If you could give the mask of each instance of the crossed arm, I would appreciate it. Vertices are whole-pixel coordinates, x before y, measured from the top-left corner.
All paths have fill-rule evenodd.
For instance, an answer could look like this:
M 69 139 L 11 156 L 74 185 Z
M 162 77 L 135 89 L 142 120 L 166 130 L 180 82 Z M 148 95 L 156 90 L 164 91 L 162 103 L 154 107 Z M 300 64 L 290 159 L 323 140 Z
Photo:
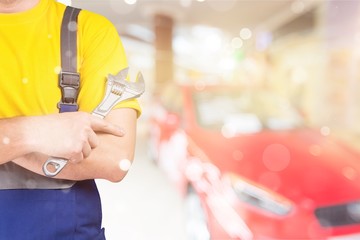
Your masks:
M 11 161 L 27 169 L 42 175 L 42 166 L 49 156 L 59 157 L 69 159 L 67 166 L 55 177 L 63 179 L 74 180 L 95 179 L 100 178 L 115 182 L 121 181 L 127 172 L 121 169 L 119 166 L 120 161 L 126 159 L 133 162 L 135 143 L 137 114 L 135 110 L 130 108 L 119 108 L 111 111 L 104 120 L 87 113 L 82 112 L 66 113 L 32 117 L 20 117 L 0 120 L 0 139 L 3 139 L 0 149 L 0 163 Z

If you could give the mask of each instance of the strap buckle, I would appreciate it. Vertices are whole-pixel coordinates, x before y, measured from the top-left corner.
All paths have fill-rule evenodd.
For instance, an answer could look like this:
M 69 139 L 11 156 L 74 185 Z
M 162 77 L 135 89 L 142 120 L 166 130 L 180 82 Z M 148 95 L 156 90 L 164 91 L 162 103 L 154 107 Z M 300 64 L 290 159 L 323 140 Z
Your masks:
M 77 99 L 79 91 L 80 83 L 80 74 L 75 72 L 68 72 L 62 71 L 59 75 L 59 85 L 61 89 L 62 96 L 61 100 L 58 104 L 58 108 L 60 109 L 60 112 L 77 111 L 78 109 Z

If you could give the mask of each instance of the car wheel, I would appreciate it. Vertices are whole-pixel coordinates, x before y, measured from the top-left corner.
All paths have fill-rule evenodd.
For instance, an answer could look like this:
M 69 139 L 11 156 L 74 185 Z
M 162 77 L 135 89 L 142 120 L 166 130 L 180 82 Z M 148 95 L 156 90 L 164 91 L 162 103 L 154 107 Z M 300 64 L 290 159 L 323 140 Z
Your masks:
M 185 211 L 186 217 L 185 215 L 186 225 L 186 234 L 187 240 L 210 240 L 210 234 L 208 229 L 206 216 L 201 204 L 200 199 L 198 195 L 191 185 L 188 189 L 184 204 L 185 206 Z

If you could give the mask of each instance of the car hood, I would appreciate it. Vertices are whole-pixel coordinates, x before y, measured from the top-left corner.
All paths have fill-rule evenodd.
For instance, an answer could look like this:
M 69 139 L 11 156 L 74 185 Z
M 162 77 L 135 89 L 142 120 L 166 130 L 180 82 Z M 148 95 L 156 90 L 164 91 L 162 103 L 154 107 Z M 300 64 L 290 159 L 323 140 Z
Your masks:
M 307 203 L 311 202 L 317 205 L 332 204 L 360 199 L 360 154 L 341 143 L 329 137 L 322 136 L 318 131 L 307 129 L 277 132 L 271 131 L 264 131 L 259 133 L 226 138 L 219 133 L 209 132 L 198 134 L 198 137 L 191 136 L 196 145 L 202 149 L 210 161 L 214 164 L 224 173 L 234 173 L 245 178 L 254 183 L 277 192 L 293 201 Z

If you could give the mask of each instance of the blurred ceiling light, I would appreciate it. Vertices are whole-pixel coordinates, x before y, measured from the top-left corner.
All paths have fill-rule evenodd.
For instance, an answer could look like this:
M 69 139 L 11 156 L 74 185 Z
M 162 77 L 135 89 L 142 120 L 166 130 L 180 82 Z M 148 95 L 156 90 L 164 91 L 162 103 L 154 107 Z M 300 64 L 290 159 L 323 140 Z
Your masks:
M 211 27 L 202 25 L 196 25 L 191 28 L 191 38 L 192 38 L 194 42 L 198 44 L 197 48 L 200 50 L 204 50 L 207 53 L 214 53 L 219 51 L 222 49 L 223 45 L 222 35 L 223 35 L 222 31 L 216 28 Z
M 155 38 L 154 32 L 151 30 L 150 30 L 147 28 L 140 25 L 134 24 L 130 24 L 126 26 L 126 34 L 133 37 L 137 39 L 140 39 L 146 42 L 153 42 Z
M 174 36 L 173 41 L 173 48 L 175 53 L 183 55 L 190 55 L 193 51 L 193 45 L 185 36 L 179 35 L 178 36 Z
M 296 14 L 299 14 L 303 12 L 305 8 L 305 5 L 303 1 L 299 0 L 295 1 L 294 1 L 291 6 L 291 10 Z
M 180 0 L 180 5 L 184 7 L 190 7 L 192 2 L 192 0 Z
M 242 28 L 240 31 L 240 37 L 245 40 L 250 39 L 252 35 L 252 31 L 248 28 Z
M 211 0 L 213 1 L 209 0 L 211 1 L 207 1 L 208 5 L 214 10 L 220 12 L 225 12 L 229 11 L 234 8 L 234 7 L 237 3 L 238 0 L 228 0 L 224 1 L 216 0 L 218 1 Z
M 218 31 L 216 30 L 218 29 L 204 25 L 198 24 L 200 25 L 193 25 L 191 28 L 191 35 L 190 37 L 194 38 L 203 39 L 205 35 L 206 36 L 213 33 L 214 31 Z
M 135 4 L 137 1 L 138 0 L 124 0 L 125 3 L 131 5 Z
M 59 0 L 57 1 L 66 5 L 71 6 L 71 0 Z
M 234 58 L 224 58 L 219 61 L 219 67 L 222 72 L 229 72 L 234 71 L 234 70 L 236 67 L 236 62 Z
M 120 1 L 118 0 L 108 0 L 110 6 L 112 11 L 118 14 L 123 14 L 121 15 L 129 14 L 135 10 L 136 6 L 135 4 L 130 4 L 125 1 L 135 1 L 133 0 Z
M 216 52 L 220 51 L 222 47 L 222 41 L 221 36 L 215 33 L 212 33 L 207 36 L 204 44 L 205 44 L 204 46 L 210 50 L 208 51 Z
M 195 69 L 198 71 L 214 74 L 218 74 L 222 69 L 219 63 L 221 60 L 227 53 L 230 43 L 224 45 L 225 39 L 224 32 L 220 29 L 203 25 L 195 25 L 190 28 L 177 28 L 174 34 L 173 43 L 173 47 L 177 63 L 184 68 Z
M 205 2 L 205 0 L 196 0 L 199 2 Z
M 237 37 L 236 37 L 232 39 L 231 44 L 232 48 L 237 49 L 242 47 L 243 45 L 243 40 L 241 38 Z

